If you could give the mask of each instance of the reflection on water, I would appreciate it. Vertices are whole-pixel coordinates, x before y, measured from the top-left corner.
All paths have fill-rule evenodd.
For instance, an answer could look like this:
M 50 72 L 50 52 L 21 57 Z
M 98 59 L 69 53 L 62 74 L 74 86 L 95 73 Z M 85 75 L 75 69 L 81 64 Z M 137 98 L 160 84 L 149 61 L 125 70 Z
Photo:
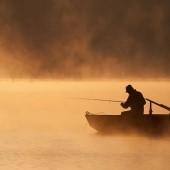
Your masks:
M 14 170 L 35 170 L 59 169 L 68 170 L 75 170 L 79 169 L 83 170 L 106 169 L 110 170 L 115 169 L 121 170 L 128 169 L 134 170 L 139 169 L 139 170 L 148 169 L 160 170 L 161 169 L 169 169 L 170 165 L 170 138 L 166 139 L 151 138 L 137 137 L 119 137 L 109 136 L 105 137 L 92 134 L 64 133 L 40 133 L 33 133 L 29 134 L 15 134 L 1 135 L 0 140 L 0 165 L 1 169 Z
M 84 128 L 87 122 L 84 116 L 87 110 L 93 113 L 103 112 L 107 114 L 119 114 L 123 110 L 118 103 L 77 100 L 72 99 L 72 97 L 98 98 L 116 100 L 126 100 L 127 96 L 125 92 L 125 87 L 129 82 L 86 82 L 82 83 L 78 82 L 29 82 L 25 81 L 11 82 L 0 82 L 0 145 L 0 169 L 5 170 L 54 170 L 59 169 L 68 170 L 87 169 L 91 170 L 98 169 L 106 169 L 110 170 L 115 169 L 121 170 L 128 169 L 156 169 L 170 169 L 170 138 L 129 137 L 117 136 L 103 136 L 97 135 L 95 131 L 88 125 Z M 144 96 L 157 102 L 169 106 L 170 89 L 168 89 L 170 82 L 131 82 L 133 86 L 144 94 Z M 167 111 L 157 106 L 153 106 L 154 113 L 167 113 Z M 149 105 L 147 102 L 145 113 L 147 114 L 149 110 Z

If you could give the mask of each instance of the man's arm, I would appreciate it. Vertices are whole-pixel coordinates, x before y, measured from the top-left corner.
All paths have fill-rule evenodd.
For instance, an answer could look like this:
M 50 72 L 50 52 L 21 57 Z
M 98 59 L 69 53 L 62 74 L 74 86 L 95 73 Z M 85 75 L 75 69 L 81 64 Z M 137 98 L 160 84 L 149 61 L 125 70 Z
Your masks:
M 119 104 L 124 108 L 127 109 L 130 105 L 129 96 L 127 100 L 127 101 L 123 103 Z

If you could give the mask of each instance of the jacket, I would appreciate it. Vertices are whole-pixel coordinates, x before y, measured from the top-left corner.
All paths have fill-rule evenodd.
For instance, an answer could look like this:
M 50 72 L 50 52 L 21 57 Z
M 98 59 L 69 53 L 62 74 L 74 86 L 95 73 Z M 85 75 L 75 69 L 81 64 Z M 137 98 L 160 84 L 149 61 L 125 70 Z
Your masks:
M 130 107 L 131 109 L 131 111 L 141 113 L 143 114 L 144 110 L 144 106 L 146 103 L 146 102 L 141 92 L 139 92 L 135 90 L 133 90 L 133 91 L 129 96 L 127 100 L 124 104 L 123 107 L 126 108 Z

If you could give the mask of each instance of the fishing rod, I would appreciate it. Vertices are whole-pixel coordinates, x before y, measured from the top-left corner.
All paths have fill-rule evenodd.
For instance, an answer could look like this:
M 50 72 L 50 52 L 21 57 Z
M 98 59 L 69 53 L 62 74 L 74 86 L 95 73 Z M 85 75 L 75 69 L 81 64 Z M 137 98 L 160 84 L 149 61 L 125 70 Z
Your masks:
M 86 98 L 74 98 L 72 99 L 77 99 L 88 100 L 101 101 L 115 102 L 119 102 L 119 103 L 124 101 L 109 100 L 102 99 L 98 99 Z

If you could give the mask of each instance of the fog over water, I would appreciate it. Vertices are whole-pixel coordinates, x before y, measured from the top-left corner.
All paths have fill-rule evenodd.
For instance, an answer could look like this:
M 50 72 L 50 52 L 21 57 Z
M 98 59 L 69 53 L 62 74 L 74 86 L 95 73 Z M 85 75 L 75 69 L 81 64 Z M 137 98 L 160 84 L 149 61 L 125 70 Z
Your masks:
M 107 78 L 111 79 L 116 78 L 140 78 L 148 79 L 150 78 L 169 79 L 170 45 L 170 36 L 169 32 L 170 24 L 170 0 L 160 0 L 149 1 L 145 0 L 116 1 L 106 0 L 84 0 L 80 1 L 76 0 L 35 0 L 37 1 L 29 0 L 8 0 L 0 2 L 0 28 L 1 32 L 0 39 L 1 48 L 0 57 L 1 60 L 0 65 L 1 77 L 29 78 L 76 79 L 94 79 Z
M 125 92 L 125 87 L 129 82 L 124 81 L 100 82 L 82 82 L 38 81 L 29 82 L 29 80 L 17 81 L 7 81 L 0 81 L 0 154 L 0 169 L 11 170 L 44 170 L 49 169 L 53 170 L 57 169 L 70 170 L 82 170 L 106 169 L 110 170 L 114 169 L 123 170 L 129 169 L 134 170 L 153 169 L 157 170 L 170 168 L 170 147 L 169 137 L 164 138 L 160 137 L 126 136 L 101 136 L 86 123 L 85 114 L 87 110 L 93 113 L 103 112 L 106 114 L 119 114 L 123 110 L 118 103 L 102 102 L 97 101 L 75 100 L 71 97 L 78 97 L 97 98 L 117 100 L 126 100 L 127 96 Z M 169 82 L 134 82 L 130 82 L 138 90 L 142 92 L 144 96 L 157 102 L 169 106 L 169 99 L 170 93 L 169 86 Z M 153 113 L 161 113 L 168 114 L 168 111 L 153 105 Z M 149 104 L 147 103 L 145 109 L 145 115 L 149 110 Z
M 125 81 L 120 82 L 116 81 L 108 82 L 105 81 L 101 82 L 71 82 L 49 81 L 36 81 L 30 82 L 29 80 L 19 81 L 9 81 L 0 81 L 0 101 L 1 105 L 0 109 L 0 123 L 0 131 L 4 129 L 15 130 L 56 130 L 62 131 L 67 130 L 71 130 L 81 132 L 86 122 L 84 115 L 87 110 L 93 113 L 120 114 L 124 110 L 119 103 L 102 102 L 98 101 L 79 100 L 73 98 L 92 98 L 113 100 L 126 101 L 128 95 L 125 91 L 125 86 L 130 83 Z M 170 107 L 169 100 L 170 91 L 168 87 L 169 87 L 169 82 L 131 82 L 134 88 L 142 92 L 145 98 L 148 98 L 158 103 L 166 105 Z M 168 114 L 168 111 L 160 107 L 153 105 L 153 113 L 161 113 Z M 149 102 L 146 103 L 145 110 L 145 114 L 149 114 Z
M 126 101 L 128 95 L 125 91 L 125 86 L 130 82 L 122 81 L 123 82 L 118 81 L 106 82 L 107 81 L 99 82 L 78 82 L 44 81 L 35 81 L 31 82 L 28 80 L 18 81 L 9 81 L 0 81 L 0 101 L 1 105 L 0 109 L 1 115 L 0 122 L 1 130 L 5 129 L 14 130 L 45 130 L 57 130 L 61 131 L 66 130 L 71 130 L 81 132 L 86 122 L 84 115 L 87 110 L 93 113 L 120 114 L 123 110 L 119 103 L 102 102 L 98 101 L 79 100 L 73 98 L 92 98 L 113 100 Z M 131 83 L 135 89 L 142 92 L 145 98 L 148 98 L 158 103 L 166 105 L 170 107 L 169 100 L 170 91 L 168 87 L 169 87 L 169 82 L 141 82 L 135 81 Z M 153 113 L 163 113 L 168 114 L 168 111 L 160 107 L 153 105 Z M 146 103 L 145 110 L 145 114 L 149 114 L 149 102 Z
M 170 0 L 164 0 L 127 0 L 118 1 L 114 0 L 36 0 L 5 0 L 0 2 L 0 169 L 5 170 L 54 170 L 58 169 L 69 170 L 114 170 L 135 170 L 152 169 L 157 170 L 170 168 L 170 138 L 134 136 L 101 136 L 89 126 L 85 117 L 86 111 L 98 114 L 120 114 L 123 110 L 119 103 L 80 100 L 72 98 L 94 98 L 125 101 L 127 97 L 125 90 L 125 85 L 132 84 L 134 88 L 143 93 L 144 97 L 165 105 L 169 106 L 170 86 L 169 78 L 170 66 L 170 36 L 169 32 L 170 24 Z M 166 110 L 154 105 L 153 113 L 170 114 Z M 145 107 L 145 114 L 149 113 L 149 102 Z

